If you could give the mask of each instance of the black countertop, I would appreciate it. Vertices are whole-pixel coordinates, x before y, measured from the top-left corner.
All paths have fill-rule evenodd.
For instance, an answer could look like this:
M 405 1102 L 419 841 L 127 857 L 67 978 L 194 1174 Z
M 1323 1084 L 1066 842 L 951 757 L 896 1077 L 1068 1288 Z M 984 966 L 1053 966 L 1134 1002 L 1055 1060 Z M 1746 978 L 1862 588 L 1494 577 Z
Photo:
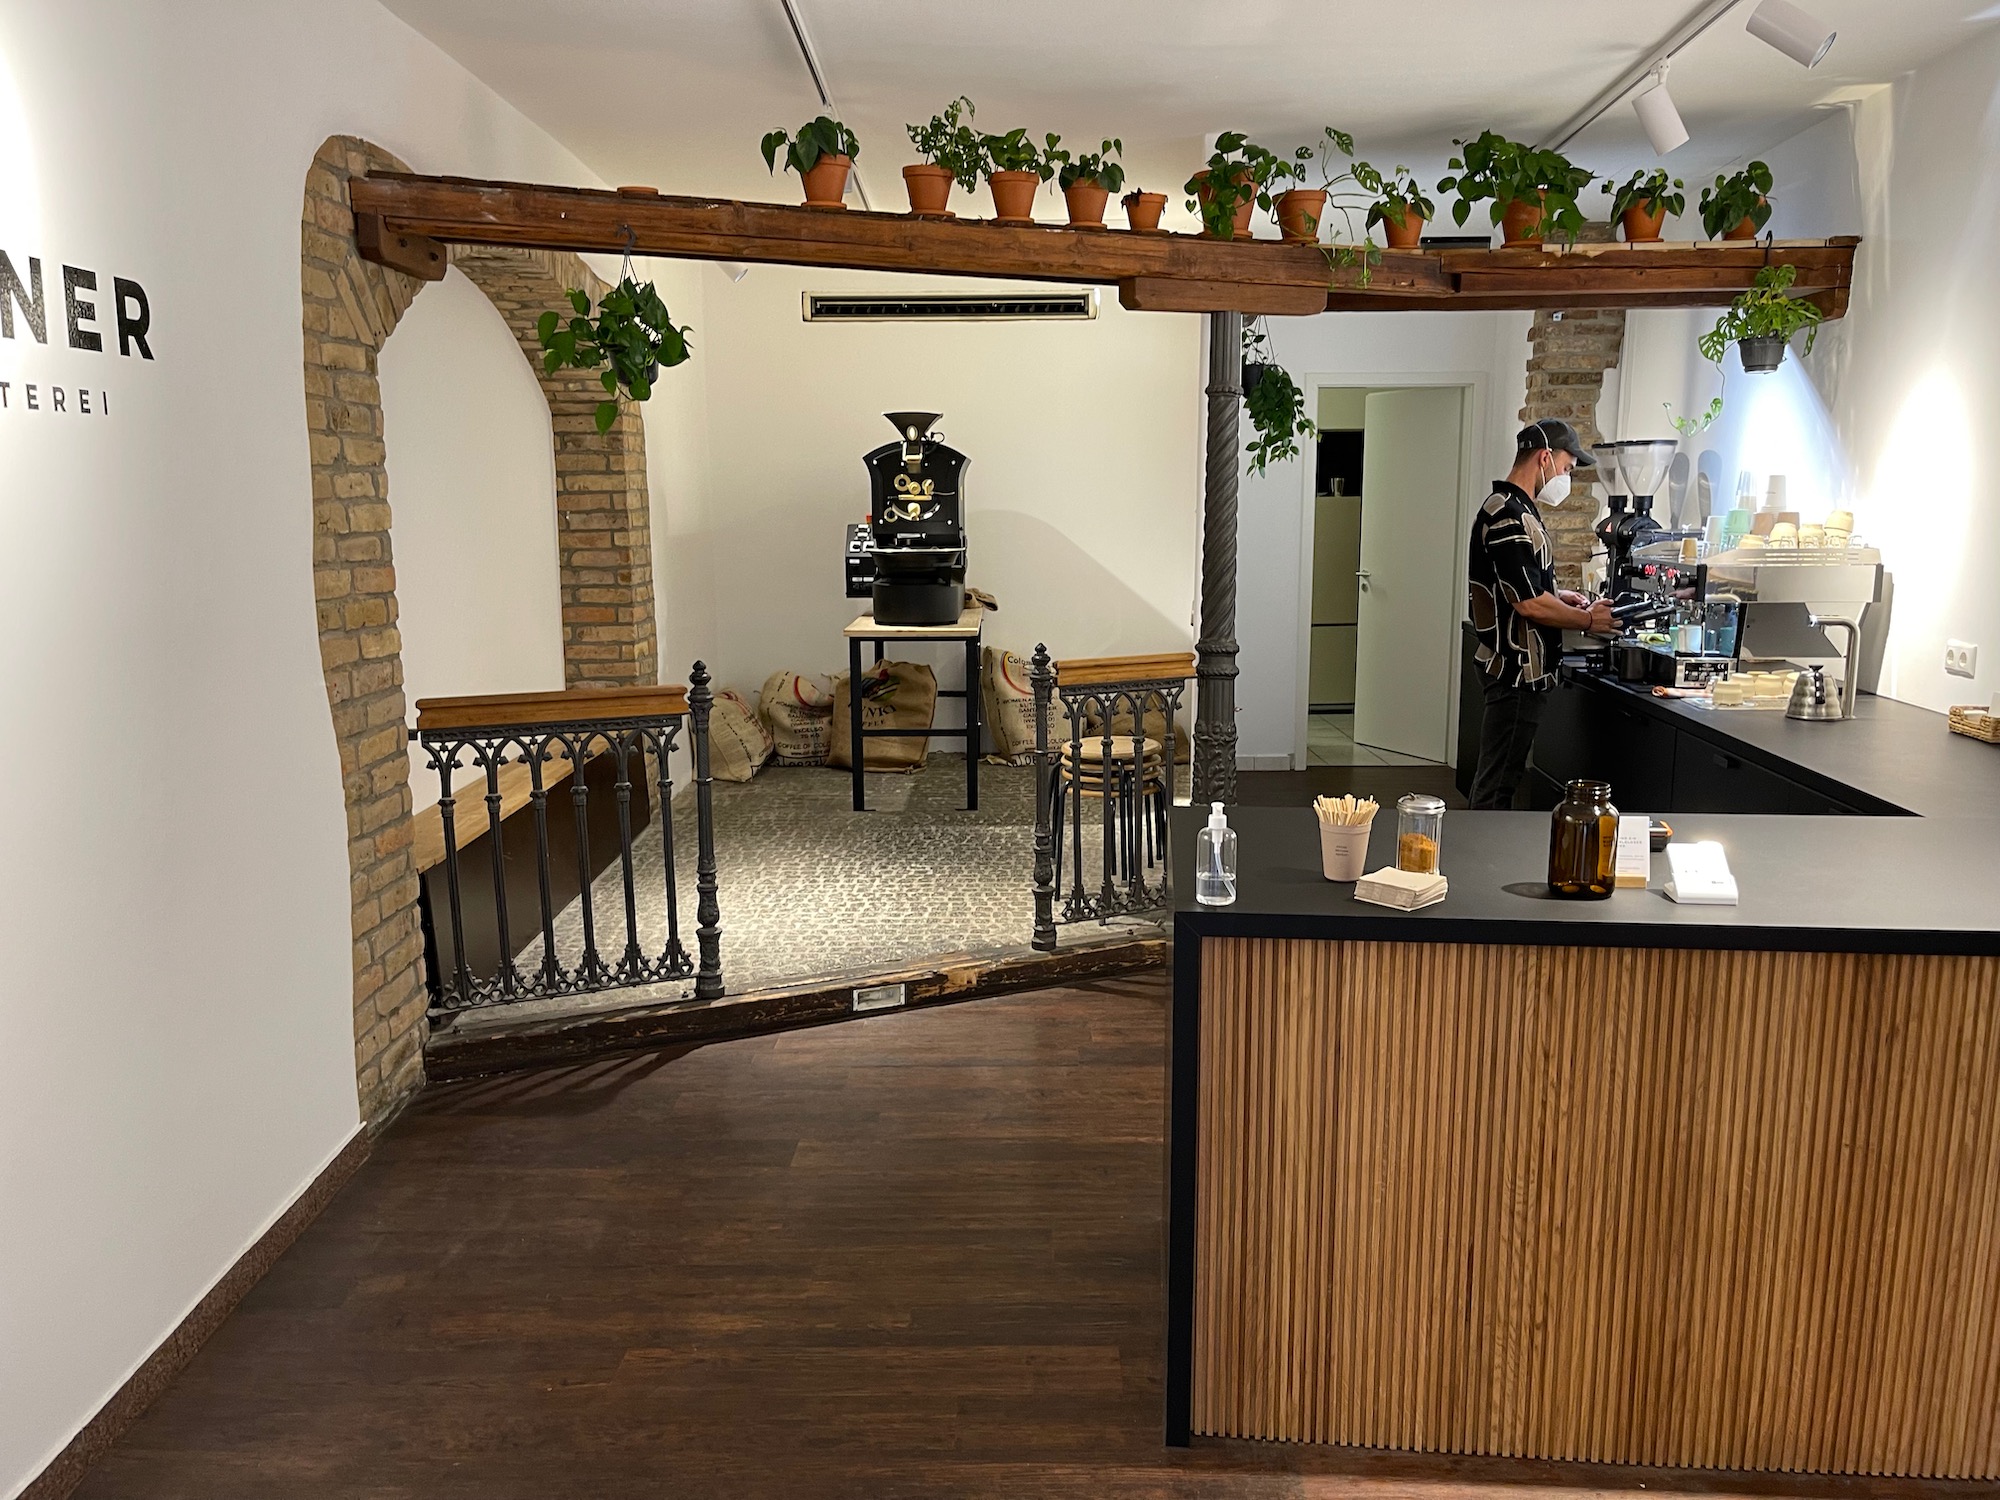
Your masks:
M 1807 722 L 1788 719 L 1782 709 L 1711 709 L 1653 695 L 1651 689 L 1592 675 L 1557 690 L 1598 692 L 1661 718 L 1758 764 L 1870 812 L 1904 812 L 1926 817 L 2000 819 L 2000 749 L 1949 732 L 1945 715 L 1886 698 L 1862 694 L 1851 721 Z
M 2000 819 L 1670 815 L 1677 841 L 1714 840 L 1724 845 L 1739 888 L 1738 907 L 1681 906 L 1666 898 L 1667 858 L 1655 855 L 1651 889 L 1620 891 L 1602 902 L 1552 898 L 1545 883 L 1549 817 L 1541 812 L 1447 812 L 1441 842 L 1441 867 L 1451 884 L 1446 901 L 1418 912 L 1401 912 L 1355 901 L 1352 886 L 1326 881 L 1321 870 L 1317 821 L 1310 807 L 1231 809 L 1229 818 L 1239 837 L 1238 898 L 1228 907 L 1201 907 L 1194 902 L 1192 849 L 1206 810 L 1176 809 L 1173 839 L 1178 932 L 1186 935 L 1826 951 L 2000 954 Z M 1368 869 L 1394 863 L 1395 808 L 1384 807 L 1372 830 Z

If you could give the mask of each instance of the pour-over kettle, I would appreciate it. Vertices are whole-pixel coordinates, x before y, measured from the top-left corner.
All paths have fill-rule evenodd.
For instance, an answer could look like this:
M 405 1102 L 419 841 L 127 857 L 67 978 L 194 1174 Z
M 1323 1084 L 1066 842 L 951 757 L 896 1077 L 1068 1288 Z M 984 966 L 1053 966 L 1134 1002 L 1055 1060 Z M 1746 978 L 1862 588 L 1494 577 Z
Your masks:
M 1830 689 L 1823 668 L 1816 663 L 1799 674 L 1794 684 L 1787 711 L 1787 718 L 1808 721 L 1832 721 L 1846 718 L 1842 691 Z

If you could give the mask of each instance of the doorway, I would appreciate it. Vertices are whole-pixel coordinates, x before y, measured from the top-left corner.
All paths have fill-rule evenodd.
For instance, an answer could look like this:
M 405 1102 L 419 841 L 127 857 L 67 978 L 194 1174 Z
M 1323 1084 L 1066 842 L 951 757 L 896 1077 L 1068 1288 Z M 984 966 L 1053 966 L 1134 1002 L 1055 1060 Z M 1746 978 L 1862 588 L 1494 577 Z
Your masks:
M 1426 384 L 1406 386 L 1319 386 L 1315 392 L 1319 433 L 1309 520 L 1309 611 L 1303 678 L 1306 765 L 1440 765 L 1451 761 L 1458 622 L 1463 611 L 1462 522 L 1472 391 L 1462 384 Z

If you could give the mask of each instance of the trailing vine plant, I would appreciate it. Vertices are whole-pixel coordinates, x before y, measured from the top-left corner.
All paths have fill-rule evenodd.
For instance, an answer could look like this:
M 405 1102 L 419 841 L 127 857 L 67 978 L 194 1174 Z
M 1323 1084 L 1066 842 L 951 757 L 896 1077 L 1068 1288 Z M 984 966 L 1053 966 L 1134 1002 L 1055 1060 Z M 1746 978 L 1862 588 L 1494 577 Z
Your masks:
M 1317 426 L 1305 413 L 1304 394 L 1285 368 L 1270 358 L 1269 335 L 1258 318 L 1243 325 L 1244 401 L 1255 435 L 1246 448 L 1251 473 L 1263 475 L 1270 463 L 1296 459 L 1300 454 L 1299 439 L 1316 436 Z
M 686 326 L 677 327 L 652 283 L 636 284 L 628 269 L 617 285 L 604 293 L 593 321 L 591 298 L 578 288 L 566 292 L 574 314 L 565 321 L 555 310 L 542 312 L 536 326 L 546 374 L 568 367 L 583 370 L 603 368 L 599 379 L 610 398 L 598 404 L 595 414 L 596 431 L 603 433 L 617 420 L 622 392 L 633 401 L 646 402 L 661 367 L 680 365 L 692 355 Z

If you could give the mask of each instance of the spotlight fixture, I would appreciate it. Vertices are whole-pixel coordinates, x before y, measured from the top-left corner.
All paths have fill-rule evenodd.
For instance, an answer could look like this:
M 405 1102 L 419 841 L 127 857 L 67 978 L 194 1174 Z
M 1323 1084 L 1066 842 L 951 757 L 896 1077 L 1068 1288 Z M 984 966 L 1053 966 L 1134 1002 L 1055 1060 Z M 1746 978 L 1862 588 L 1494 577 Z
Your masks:
M 1789 0 L 1762 0 L 1748 20 L 1747 31 L 1808 69 L 1814 67 L 1824 58 L 1836 39 L 1836 31 Z
M 1689 134 L 1666 87 L 1666 68 L 1664 64 L 1652 72 L 1650 84 L 1633 96 L 1634 108 L 1656 155 L 1663 157 L 1688 141 Z

